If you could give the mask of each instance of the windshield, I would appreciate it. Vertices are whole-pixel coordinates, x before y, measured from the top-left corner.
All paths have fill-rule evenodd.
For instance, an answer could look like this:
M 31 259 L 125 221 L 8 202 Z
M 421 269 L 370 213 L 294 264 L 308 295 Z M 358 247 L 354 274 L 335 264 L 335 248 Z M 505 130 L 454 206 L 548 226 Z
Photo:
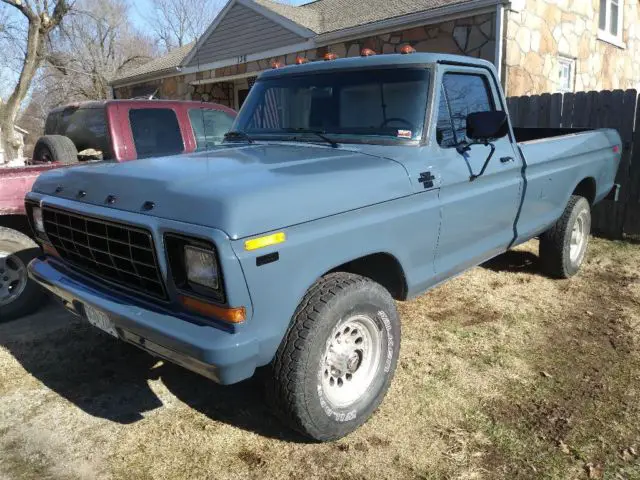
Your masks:
M 372 69 L 352 71 L 336 71 L 325 73 L 294 74 L 260 80 L 255 84 L 234 125 L 234 130 L 245 132 L 252 138 L 267 138 L 282 137 L 295 140 L 318 141 L 317 135 L 304 135 L 308 133 L 323 133 L 337 142 L 374 143 L 378 140 L 387 141 L 418 140 L 422 134 L 425 118 L 428 90 L 429 72 L 426 68 Z

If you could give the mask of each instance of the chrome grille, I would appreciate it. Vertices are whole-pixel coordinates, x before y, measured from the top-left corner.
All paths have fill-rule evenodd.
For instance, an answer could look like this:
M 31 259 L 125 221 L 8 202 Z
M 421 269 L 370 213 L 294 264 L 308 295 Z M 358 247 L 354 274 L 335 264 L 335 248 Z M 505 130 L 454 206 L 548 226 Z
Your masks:
M 42 212 L 47 236 L 62 258 L 80 270 L 106 280 L 114 282 L 118 286 L 133 289 L 156 298 L 165 299 L 166 294 L 160 273 L 151 234 L 143 229 L 106 221 L 69 212 L 45 207 Z

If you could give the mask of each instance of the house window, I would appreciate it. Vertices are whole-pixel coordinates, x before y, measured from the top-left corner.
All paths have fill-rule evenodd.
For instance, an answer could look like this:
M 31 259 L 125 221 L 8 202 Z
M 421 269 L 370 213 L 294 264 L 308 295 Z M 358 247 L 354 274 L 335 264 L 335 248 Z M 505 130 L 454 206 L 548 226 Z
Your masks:
M 599 19 L 600 38 L 604 40 L 616 40 L 621 43 L 622 39 L 622 24 L 623 0 L 600 0 Z
M 559 77 L 559 90 L 562 92 L 572 92 L 574 88 L 575 60 L 568 58 L 560 57 L 558 61 Z

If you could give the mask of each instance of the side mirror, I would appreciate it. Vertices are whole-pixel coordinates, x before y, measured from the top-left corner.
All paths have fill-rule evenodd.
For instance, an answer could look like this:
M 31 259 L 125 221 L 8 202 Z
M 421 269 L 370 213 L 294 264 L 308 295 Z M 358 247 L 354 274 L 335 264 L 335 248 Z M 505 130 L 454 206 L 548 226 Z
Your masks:
M 466 119 L 466 126 L 468 138 L 474 141 L 490 142 L 489 141 L 505 137 L 508 133 L 508 124 L 506 111 L 484 111 L 469 114 Z

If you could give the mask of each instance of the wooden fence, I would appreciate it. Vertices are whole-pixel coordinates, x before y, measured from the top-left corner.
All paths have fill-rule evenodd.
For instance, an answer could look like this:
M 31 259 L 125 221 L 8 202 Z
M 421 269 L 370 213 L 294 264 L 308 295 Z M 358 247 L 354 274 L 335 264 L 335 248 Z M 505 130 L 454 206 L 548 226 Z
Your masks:
M 616 128 L 622 137 L 623 154 L 616 181 L 621 187 L 618 201 L 605 200 L 594 208 L 593 217 L 593 231 L 609 238 L 640 237 L 640 107 L 637 90 L 616 90 L 611 91 L 547 94 L 507 98 L 508 107 L 514 126 L 522 127 L 603 128 Z

